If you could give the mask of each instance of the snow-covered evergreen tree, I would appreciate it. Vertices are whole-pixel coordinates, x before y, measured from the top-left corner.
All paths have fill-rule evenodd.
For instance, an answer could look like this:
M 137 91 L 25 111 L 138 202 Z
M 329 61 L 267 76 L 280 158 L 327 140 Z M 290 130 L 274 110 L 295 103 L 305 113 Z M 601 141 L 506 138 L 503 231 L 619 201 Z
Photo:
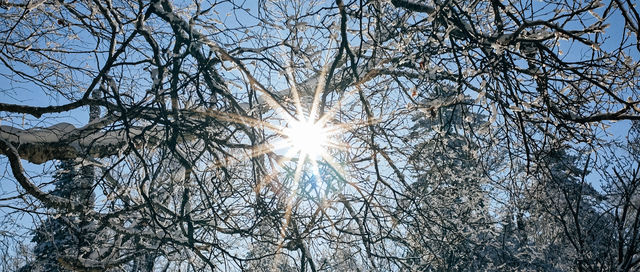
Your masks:
M 449 86 L 436 86 L 424 100 L 429 102 L 430 111 L 414 116 L 415 123 L 407 139 L 415 145 L 410 160 L 416 180 L 407 192 L 407 198 L 401 202 L 401 219 L 407 223 L 407 240 L 409 249 L 406 257 L 413 261 L 412 268 L 422 271 L 474 271 L 483 270 L 487 263 L 484 249 L 490 239 L 489 232 L 492 225 L 488 207 L 486 180 L 480 158 L 480 147 L 471 137 L 470 131 L 477 129 L 486 122 L 483 117 L 470 111 L 468 106 L 469 98 L 458 94 Z
M 79 256 L 87 259 L 90 253 L 94 250 L 93 246 L 95 234 L 91 228 L 91 222 L 87 220 L 82 211 L 70 214 L 59 214 L 53 209 L 48 217 L 44 219 L 41 225 L 34 230 L 34 236 L 32 242 L 36 244 L 33 250 L 34 260 L 21 269 L 21 271 L 71 271 L 71 267 L 66 262 L 68 257 Z M 55 187 L 51 194 L 61 197 L 72 199 L 82 204 L 84 209 L 92 209 L 93 199 L 91 188 L 91 176 L 86 176 L 86 168 L 80 167 L 74 161 L 62 161 L 54 177 L 55 181 L 53 184 Z

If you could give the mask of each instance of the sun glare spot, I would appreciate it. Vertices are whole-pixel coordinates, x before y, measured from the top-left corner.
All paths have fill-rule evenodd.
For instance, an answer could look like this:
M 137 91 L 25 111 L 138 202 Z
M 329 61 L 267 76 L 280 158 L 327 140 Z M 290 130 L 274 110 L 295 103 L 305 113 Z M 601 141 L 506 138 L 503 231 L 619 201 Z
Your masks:
M 294 151 L 295 152 L 300 152 L 300 158 L 303 159 L 307 157 L 313 160 L 317 160 L 324 152 L 326 152 L 328 137 L 326 130 L 322 125 L 309 120 L 305 120 L 301 121 L 295 121 L 289 124 L 289 126 L 285 131 L 285 135 Z

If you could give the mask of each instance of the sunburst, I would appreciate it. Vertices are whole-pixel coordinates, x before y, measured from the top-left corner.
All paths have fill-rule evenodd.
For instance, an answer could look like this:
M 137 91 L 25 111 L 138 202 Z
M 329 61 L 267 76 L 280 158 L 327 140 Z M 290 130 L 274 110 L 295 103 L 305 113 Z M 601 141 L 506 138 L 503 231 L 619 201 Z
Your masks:
M 256 157 L 267 154 L 273 154 L 278 158 L 277 165 L 281 168 L 290 162 L 294 162 L 296 175 L 293 182 L 295 186 L 299 181 L 301 171 L 310 171 L 319 178 L 319 163 L 325 164 L 329 167 L 343 179 L 345 172 L 334 159 L 334 153 L 342 151 L 346 151 L 349 146 L 341 140 L 344 133 L 370 123 L 371 122 L 352 122 L 348 124 L 339 122 L 335 117 L 341 102 L 352 93 L 343 94 L 344 98 L 333 107 L 319 115 L 319 96 L 315 95 L 314 100 L 307 108 L 303 107 L 296 89 L 292 86 L 292 96 L 295 102 L 295 115 L 285 109 L 285 105 L 280 104 L 270 95 L 263 96 L 266 103 L 279 117 L 271 117 L 267 120 L 261 120 L 243 115 L 214 111 L 209 111 L 207 114 L 219 120 L 240 124 L 244 126 L 266 130 L 275 133 L 275 137 L 271 137 L 269 141 L 249 149 L 248 157 Z M 260 182 L 256 189 L 257 192 L 267 183 L 272 181 L 272 177 L 267 177 L 264 181 Z M 271 176 L 278 175 L 275 171 Z M 305 169 L 306 165 L 311 167 Z
M 272 172 L 256 185 L 255 191 L 258 192 L 267 185 L 278 188 L 276 194 L 282 196 L 286 207 L 281 230 L 281 239 L 277 251 L 282 249 L 287 227 L 290 221 L 293 208 L 299 193 L 301 180 L 305 173 L 310 174 L 314 181 L 323 183 L 332 182 L 323 180 L 320 171 L 320 164 L 330 171 L 323 176 L 330 176 L 337 181 L 347 181 L 347 173 L 334 158 L 337 153 L 348 151 L 349 147 L 343 140 L 343 135 L 347 132 L 363 126 L 370 125 L 377 121 L 370 119 L 364 121 L 343 123 L 336 118 L 341 106 L 347 103 L 354 93 L 361 89 L 358 82 L 353 90 L 339 94 L 341 98 L 325 111 L 325 106 L 322 97 L 328 65 L 327 63 L 318 76 L 319 80 L 312 95 L 312 101 L 303 105 L 292 71 L 287 69 L 286 74 L 290 89 L 290 95 L 285 99 L 276 99 L 274 95 L 249 75 L 254 87 L 262 93 L 262 98 L 270 110 L 277 114 L 279 118 L 273 116 L 264 121 L 248 116 L 217 112 L 208 112 L 219 120 L 232 122 L 251 127 L 270 131 L 274 133 L 276 137 L 265 143 L 251 148 L 249 156 L 255 157 L 267 154 L 271 157 L 276 156 L 276 167 L 271 167 Z M 292 182 L 287 186 L 280 185 L 277 177 L 282 169 L 292 175 Z M 288 109 L 291 105 L 281 104 L 287 101 L 293 102 L 294 109 L 292 114 Z M 287 189 L 283 194 L 282 189 Z

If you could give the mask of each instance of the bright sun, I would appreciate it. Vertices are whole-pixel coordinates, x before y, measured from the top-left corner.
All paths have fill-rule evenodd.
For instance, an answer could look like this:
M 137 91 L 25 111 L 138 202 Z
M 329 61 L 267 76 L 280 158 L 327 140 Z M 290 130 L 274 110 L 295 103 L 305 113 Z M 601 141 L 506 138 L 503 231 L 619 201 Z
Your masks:
M 272 168 L 273 172 L 257 185 L 256 192 L 270 184 L 276 184 L 269 187 L 277 193 L 283 185 L 278 178 L 274 178 L 281 170 L 285 170 L 289 174 L 293 174 L 291 182 L 288 186 L 291 191 L 286 200 L 286 209 L 281 230 L 281 235 L 284 241 L 285 233 L 296 198 L 302 190 L 306 190 L 307 196 L 313 189 L 319 196 L 326 195 L 318 190 L 336 190 L 335 184 L 331 184 L 332 180 L 323 181 L 325 177 L 333 177 L 337 180 L 347 180 L 347 175 L 342 166 L 334 157 L 350 147 L 342 141 L 342 133 L 375 123 L 375 119 L 345 123 L 336 118 L 343 104 L 348 102 L 356 91 L 360 90 L 359 86 L 348 92 L 342 93 L 340 98 L 330 107 L 324 108 L 322 94 L 325 82 L 319 82 L 312 96 L 311 104 L 303 103 L 295 83 L 290 85 L 290 97 L 294 105 L 295 111 L 291 112 L 285 108 L 281 101 L 275 99 L 272 93 L 261 87 L 257 90 L 263 93 L 261 97 L 269 110 L 273 110 L 280 118 L 274 118 L 270 121 L 258 119 L 248 116 L 232 114 L 225 112 L 210 111 L 209 114 L 221 120 L 258 128 L 269 130 L 274 133 L 271 141 L 252 147 L 249 157 L 255 157 L 266 154 L 273 154 L 276 159 L 276 164 Z M 318 78 L 324 79 L 329 68 L 326 64 Z M 288 77 L 293 79 L 292 71 L 288 71 Z M 315 185 L 309 187 L 312 181 Z M 296 162 L 292 166 L 289 162 Z M 302 183 L 303 179 L 308 182 Z
M 287 129 L 285 129 L 284 134 L 289 142 L 290 146 L 296 153 L 300 152 L 299 158 L 303 159 L 308 157 L 312 160 L 317 160 L 326 150 L 328 142 L 328 134 L 325 127 L 318 123 L 308 120 L 299 121 L 295 121 L 290 123 Z

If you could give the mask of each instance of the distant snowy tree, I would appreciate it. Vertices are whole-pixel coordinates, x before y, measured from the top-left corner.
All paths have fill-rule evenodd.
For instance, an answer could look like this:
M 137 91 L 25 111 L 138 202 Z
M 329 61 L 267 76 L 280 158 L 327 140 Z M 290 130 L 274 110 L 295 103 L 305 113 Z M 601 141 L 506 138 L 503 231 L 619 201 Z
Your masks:
M 463 94 L 459 94 L 449 86 L 438 86 L 423 96 L 426 101 L 441 101 L 444 105 L 415 115 L 415 124 L 406 139 L 413 144 L 410 160 L 416 180 L 405 193 L 407 197 L 400 202 L 398 220 L 406 224 L 408 257 L 412 269 L 423 271 L 440 271 L 483 270 L 487 265 L 484 249 L 491 238 L 489 234 L 492 225 L 487 196 L 487 180 L 484 174 L 482 163 L 477 155 L 480 147 L 471 133 L 486 123 L 486 119 L 470 111 L 468 104 L 471 100 Z
M 72 215 L 61 215 L 52 210 L 51 216 L 45 219 L 40 226 L 35 229 L 32 242 L 36 244 L 34 251 L 34 261 L 21 268 L 21 271 L 70 271 L 71 266 L 65 265 L 66 259 L 70 256 L 80 256 L 87 258 L 93 249 L 96 237 L 90 223 L 80 212 Z M 82 201 L 86 209 L 91 209 L 93 198 L 86 185 L 92 182 L 85 180 L 89 178 L 82 173 L 82 168 L 72 161 L 64 161 L 60 163 L 60 168 L 54 178 L 56 180 L 53 184 L 56 188 L 50 192 L 52 194 L 61 197 Z M 89 194 L 88 198 L 85 194 Z

